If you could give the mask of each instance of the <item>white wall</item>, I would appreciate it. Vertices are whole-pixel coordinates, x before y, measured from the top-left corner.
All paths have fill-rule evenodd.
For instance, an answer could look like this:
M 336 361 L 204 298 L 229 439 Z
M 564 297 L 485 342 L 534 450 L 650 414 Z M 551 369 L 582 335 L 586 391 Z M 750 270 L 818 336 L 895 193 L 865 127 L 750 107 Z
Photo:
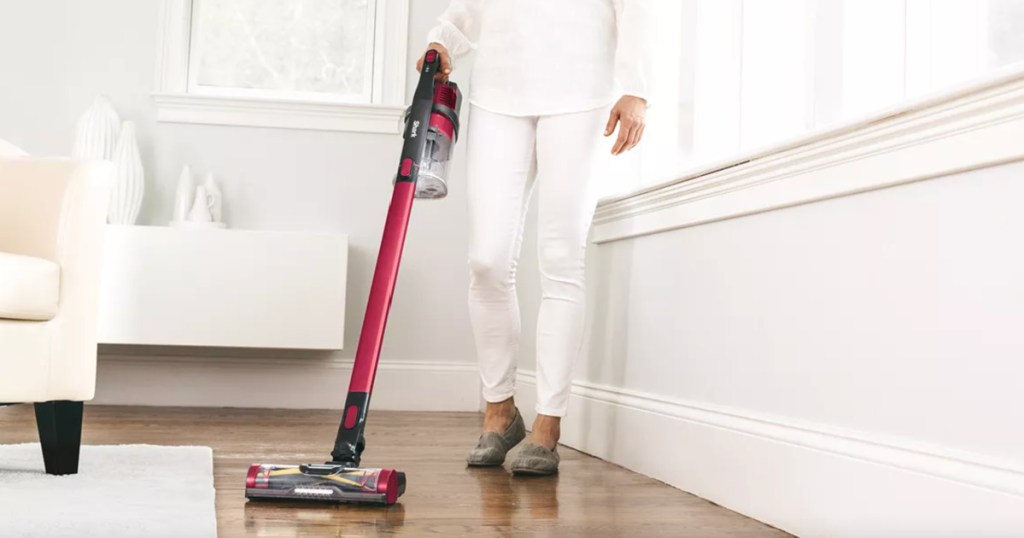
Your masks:
M 108 94 L 123 118 L 136 121 L 147 175 L 147 191 L 140 223 L 163 226 L 169 218 L 177 175 L 186 162 L 199 172 L 212 171 L 221 180 L 226 199 L 226 218 L 232 227 L 250 229 L 337 231 L 350 234 L 351 241 L 346 336 L 350 348 L 329 359 L 352 358 L 401 142 L 398 136 L 350 133 L 157 123 L 150 94 L 154 79 L 158 0 L 42 0 L 30 2 L 0 0 L 0 135 L 34 154 L 70 154 L 75 120 L 97 94 Z M 466 291 L 464 170 L 461 145 L 457 149 L 451 196 L 443 202 L 419 204 L 415 210 L 382 360 L 446 362 L 474 361 L 465 302 Z M 415 59 L 422 50 L 427 30 L 446 4 L 446 0 L 417 0 L 410 2 L 409 59 Z M 104 347 L 101 353 L 120 357 L 182 355 L 215 357 L 238 354 L 229 350 L 123 349 Z M 460 61 L 455 79 L 465 84 L 472 61 Z M 107 384 L 104 379 L 114 363 L 100 373 L 100 402 Z M 322 361 L 320 356 L 299 356 L 297 360 Z M 180 375 L 182 383 L 197 373 Z

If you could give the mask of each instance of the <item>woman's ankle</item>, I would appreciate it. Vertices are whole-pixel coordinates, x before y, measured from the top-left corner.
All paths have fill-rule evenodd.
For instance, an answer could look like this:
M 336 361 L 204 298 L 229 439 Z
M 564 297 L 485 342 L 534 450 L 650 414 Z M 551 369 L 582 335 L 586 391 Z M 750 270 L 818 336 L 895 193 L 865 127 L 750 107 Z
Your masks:
M 561 417 L 538 414 L 531 429 L 530 442 L 536 444 L 543 446 L 549 449 L 554 449 L 560 438 L 560 425 Z
M 516 407 L 512 397 L 500 402 L 487 402 L 485 410 L 484 427 L 484 432 L 504 433 L 514 421 L 516 414 Z

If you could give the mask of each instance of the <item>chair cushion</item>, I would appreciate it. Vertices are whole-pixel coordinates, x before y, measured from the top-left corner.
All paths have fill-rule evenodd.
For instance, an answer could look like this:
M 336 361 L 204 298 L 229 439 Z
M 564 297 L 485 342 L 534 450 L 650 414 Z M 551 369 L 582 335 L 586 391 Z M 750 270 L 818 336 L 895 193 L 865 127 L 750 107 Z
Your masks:
M 46 259 L 0 252 L 0 318 L 20 320 L 45 321 L 52 319 L 57 313 L 59 301 L 60 283 L 60 268 L 58 264 Z

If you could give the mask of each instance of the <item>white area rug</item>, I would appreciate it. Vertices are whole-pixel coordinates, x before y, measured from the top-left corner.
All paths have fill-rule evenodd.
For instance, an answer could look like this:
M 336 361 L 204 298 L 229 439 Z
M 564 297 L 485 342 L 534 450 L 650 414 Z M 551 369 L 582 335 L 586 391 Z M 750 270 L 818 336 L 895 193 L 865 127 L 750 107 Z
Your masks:
M 70 476 L 51 476 L 45 474 L 39 443 L 0 446 L 0 536 L 35 537 L 176 537 L 203 538 L 216 536 L 215 496 L 212 468 L 212 450 L 207 447 L 171 447 L 146 445 L 82 446 L 79 474 Z

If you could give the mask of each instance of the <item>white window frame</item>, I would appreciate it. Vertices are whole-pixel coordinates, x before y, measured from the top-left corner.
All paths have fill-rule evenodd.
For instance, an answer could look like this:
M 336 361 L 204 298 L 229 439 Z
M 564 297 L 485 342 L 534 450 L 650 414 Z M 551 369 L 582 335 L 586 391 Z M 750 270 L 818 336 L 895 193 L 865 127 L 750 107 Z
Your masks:
M 192 43 L 192 8 L 194 0 L 162 0 L 160 18 L 154 98 L 158 121 L 166 122 L 380 133 L 398 133 L 405 106 L 407 59 L 407 41 L 409 0 L 376 0 L 373 34 L 372 80 L 369 93 L 370 103 L 352 103 L 326 95 L 311 95 L 309 99 L 264 92 L 228 93 L 190 87 L 190 67 L 189 56 Z

